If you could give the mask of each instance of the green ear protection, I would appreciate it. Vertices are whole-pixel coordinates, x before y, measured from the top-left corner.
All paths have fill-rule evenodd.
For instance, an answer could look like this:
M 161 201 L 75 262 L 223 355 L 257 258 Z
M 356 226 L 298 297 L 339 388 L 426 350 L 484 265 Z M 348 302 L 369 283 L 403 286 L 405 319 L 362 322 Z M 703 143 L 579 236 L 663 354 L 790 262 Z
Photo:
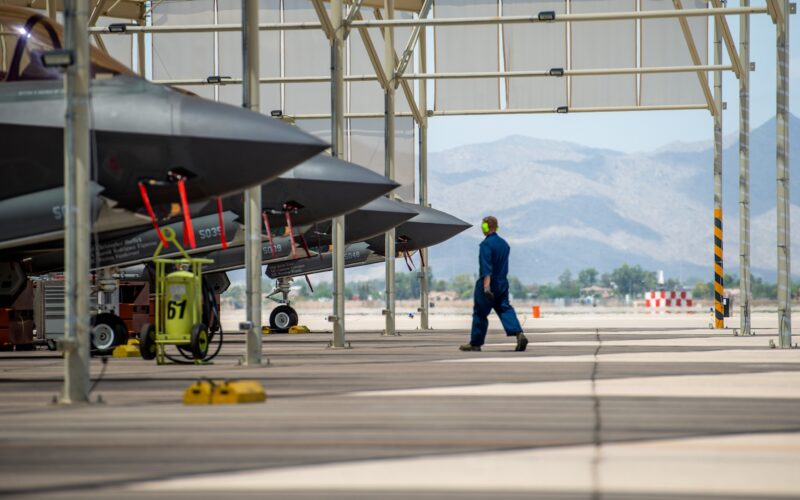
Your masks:
M 489 226 L 490 225 L 486 222 L 483 222 L 481 226 L 482 230 L 484 233 L 488 233 L 490 229 Z

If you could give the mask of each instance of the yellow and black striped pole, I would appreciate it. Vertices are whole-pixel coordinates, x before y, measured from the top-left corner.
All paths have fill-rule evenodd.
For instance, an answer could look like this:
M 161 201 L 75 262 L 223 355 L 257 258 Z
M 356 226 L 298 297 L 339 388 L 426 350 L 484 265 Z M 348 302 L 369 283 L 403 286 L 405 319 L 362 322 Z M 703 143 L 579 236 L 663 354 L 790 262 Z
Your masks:
M 720 329 L 724 328 L 724 309 L 723 305 L 724 285 L 723 246 L 722 208 L 714 208 L 714 258 L 715 262 L 714 269 L 715 278 L 714 285 L 714 329 Z
M 722 76 L 721 71 L 714 71 L 714 99 L 716 106 L 716 112 L 714 116 L 714 160 L 713 165 L 714 211 L 714 313 L 713 329 L 725 329 L 723 300 L 724 290 L 723 241 L 722 195 L 723 191 L 722 172 L 722 128 L 723 124 L 722 115 L 723 106 L 722 97 Z M 719 65 L 722 61 L 722 31 L 719 18 L 714 21 L 714 64 Z

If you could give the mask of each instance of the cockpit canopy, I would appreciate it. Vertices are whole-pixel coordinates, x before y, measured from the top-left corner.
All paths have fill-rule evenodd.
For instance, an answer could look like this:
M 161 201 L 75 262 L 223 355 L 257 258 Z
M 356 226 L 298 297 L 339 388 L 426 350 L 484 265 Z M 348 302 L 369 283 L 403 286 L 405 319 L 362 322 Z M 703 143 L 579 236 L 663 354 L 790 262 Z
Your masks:
M 43 80 L 60 80 L 63 76 L 62 72 L 55 68 L 48 68 L 43 65 L 41 58 L 42 54 L 49 51 L 63 48 L 64 38 L 62 28 L 46 16 L 27 9 L 10 6 L 0 6 L 0 82 Z M 93 79 L 103 79 L 122 74 L 132 75 L 131 71 L 112 58 L 93 47 L 90 47 L 91 75 Z

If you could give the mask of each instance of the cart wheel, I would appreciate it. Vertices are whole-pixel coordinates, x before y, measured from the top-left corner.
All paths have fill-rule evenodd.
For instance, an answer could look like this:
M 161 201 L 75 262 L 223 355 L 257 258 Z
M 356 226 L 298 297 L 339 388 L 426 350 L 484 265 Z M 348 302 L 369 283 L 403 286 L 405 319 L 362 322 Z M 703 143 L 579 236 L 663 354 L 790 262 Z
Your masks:
M 57 345 L 54 339 L 47 339 L 46 342 L 47 349 L 50 351 L 56 351 L 57 349 Z
M 93 348 L 97 350 L 100 354 L 108 354 L 114 347 L 120 343 L 121 332 L 119 326 L 120 320 L 116 315 L 109 313 L 101 313 L 93 318 L 91 334 L 91 343 Z
M 271 311 L 269 323 L 272 331 L 286 333 L 291 326 L 296 325 L 298 320 L 297 314 L 294 309 L 287 305 L 280 305 Z
M 206 325 L 197 322 L 192 328 L 190 340 L 190 345 L 192 354 L 195 360 L 201 360 L 205 358 L 207 354 L 209 346 L 209 336 Z
M 154 324 L 145 323 L 142 327 L 140 333 L 140 343 L 139 345 L 141 357 L 146 360 L 151 360 L 156 358 L 157 350 Z

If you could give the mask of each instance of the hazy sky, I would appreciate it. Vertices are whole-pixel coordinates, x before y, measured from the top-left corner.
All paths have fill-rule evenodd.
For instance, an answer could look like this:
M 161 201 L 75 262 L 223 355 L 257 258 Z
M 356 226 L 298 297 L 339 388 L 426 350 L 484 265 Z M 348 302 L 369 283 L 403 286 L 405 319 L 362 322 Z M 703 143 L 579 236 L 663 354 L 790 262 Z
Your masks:
M 651 150 L 676 141 L 710 141 L 713 137 L 713 122 L 709 111 L 653 111 L 649 112 L 606 113 L 559 115 L 523 115 L 448 117 L 434 117 L 429 123 L 429 152 L 435 152 L 462 145 L 490 141 L 514 134 L 574 142 L 586 145 L 630 152 Z M 775 115 L 775 27 L 767 14 L 751 16 L 751 61 L 756 62 L 756 71 L 751 73 L 751 129 L 756 127 Z M 792 113 L 800 116 L 800 36 L 797 15 L 792 15 L 791 20 L 790 100 Z M 726 72 L 723 81 L 723 99 L 729 105 L 724 113 L 723 134 L 727 135 L 738 132 L 738 81 L 732 72 Z M 728 21 L 734 38 L 738 42 L 739 18 L 729 17 Z M 730 63 L 723 50 L 724 65 Z M 752 5 L 764 5 L 761 1 L 755 0 Z M 739 2 L 731 1 L 729 6 L 736 6 Z M 710 25 L 709 36 L 714 31 Z

